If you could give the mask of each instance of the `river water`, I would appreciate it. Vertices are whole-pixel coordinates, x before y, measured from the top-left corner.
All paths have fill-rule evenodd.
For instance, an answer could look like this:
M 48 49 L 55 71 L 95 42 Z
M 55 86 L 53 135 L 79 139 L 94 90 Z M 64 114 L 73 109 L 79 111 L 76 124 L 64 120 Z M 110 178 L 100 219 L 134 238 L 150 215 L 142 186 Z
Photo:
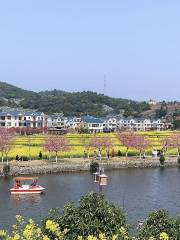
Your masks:
M 166 208 L 172 215 L 177 216 L 180 212 L 180 168 L 148 168 L 146 169 L 130 169 L 112 170 L 105 172 L 108 176 L 108 186 L 103 188 L 103 192 L 106 198 L 122 208 L 127 212 L 129 221 L 132 224 L 136 224 L 138 220 L 142 220 L 146 218 L 148 212 L 162 208 Z M 82 195 L 86 194 L 90 191 L 94 191 L 98 192 L 98 186 L 93 181 L 92 175 L 88 172 L 82 172 L 78 173 L 64 173 L 39 176 L 39 183 L 47 189 L 44 195 L 10 195 L 9 190 L 13 184 L 13 180 L 11 177 L 5 178 L 0 178 L 0 228 L 8 229 L 15 221 L 15 215 L 20 214 L 27 218 L 31 217 L 38 220 L 47 215 L 49 209 L 56 207 L 62 209 L 65 203 L 72 201 L 77 204 Z

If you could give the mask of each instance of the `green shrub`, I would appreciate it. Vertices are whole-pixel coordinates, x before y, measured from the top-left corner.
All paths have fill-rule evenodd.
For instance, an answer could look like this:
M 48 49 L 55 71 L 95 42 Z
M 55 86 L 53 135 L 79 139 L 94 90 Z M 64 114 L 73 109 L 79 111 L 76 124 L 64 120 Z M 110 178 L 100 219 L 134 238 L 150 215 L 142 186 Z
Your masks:
M 97 172 L 99 168 L 99 163 L 94 161 L 92 161 L 90 165 L 90 172 L 93 173 Z
M 159 160 L 161 165 L 164 165 L 165 159 L 164 155 L 162 154 L 161 153 Z
M 158 210 L 158 211 L 151 213 L 148 218 L 144 223 L 142 227 L 138 236 L 138 239 L 140 240 L 144 240 L 148 239 L 153 236 L 155 239 L 159 239 L 160 233 L 165 232 L 169 235 L 170 239 L 174 240 L 178 239 L 176 240 L 180 239 L 180 230 L 179 232 L 180 226 L 180 219 L 171 218 L 166 210 Z
M 79 207 L 77 207 L 72 203 L 65 205 L 62 215 L 58 214 L 51 213 L 50 218 L 58 223 L 61 228 L 61 232 L 68 228 L 67 239 L 77 239 L 78 236 L 86 237 L 90 235 L 98 236 L 100 233 L 104 233 L 108 237 L 109 237 L 116 233 L 122 227 L 128 228 L 127 223 L 126 215 L 124 213 L 121 209 L 116 207 L 112 204 L 105 200 L 103 195 L 101 195 L 92 192 L 81 198 Z

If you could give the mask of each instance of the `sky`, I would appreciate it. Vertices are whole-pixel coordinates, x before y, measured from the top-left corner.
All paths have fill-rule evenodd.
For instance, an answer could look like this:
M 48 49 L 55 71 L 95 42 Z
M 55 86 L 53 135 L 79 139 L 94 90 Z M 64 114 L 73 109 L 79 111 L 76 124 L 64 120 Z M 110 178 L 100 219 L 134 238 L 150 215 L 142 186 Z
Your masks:
M 57 89 L 69 91 L 78 91 L 91 90 L 111 96 L 139 100 L 180 100 L 179 90 L 180 84 L 180 1 L 176 0 L 73 0 L 25 0 L 0 0 L 0 81 L 4 81 L 26 89 L 37 91 L 49 89 Z M 104 89 L 104 79 L 106 79 L 106 86 Z

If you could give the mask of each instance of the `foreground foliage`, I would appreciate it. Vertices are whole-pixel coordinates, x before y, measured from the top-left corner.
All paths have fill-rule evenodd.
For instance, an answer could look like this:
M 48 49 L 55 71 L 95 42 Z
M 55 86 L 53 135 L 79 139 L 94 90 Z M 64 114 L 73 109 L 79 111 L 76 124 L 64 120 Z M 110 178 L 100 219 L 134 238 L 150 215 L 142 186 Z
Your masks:
M 92 235 L 97 236 L 103 232 L 108 238 L 114 234 L 122 227 L 128 229 L 126 216 L 124 212 L 119 208 L 115 207 L 115 206 L 104 199 L 103 195 L 99 195 L 96 193 L 90 193 L 82 198 L 78 207 L 77 207 L 72 203 L 67 204 L 64 208 L 64 210 L 62 214 L 55 213 L 54 210 L 49 216 L 52 220 L 57 222 L 61 228 L 62 231 L 68 230 L 67 236 L 71 239 L 75 239 L 77 236 L 88 237 L 88 235 Z
M 81 199 L 78 207 L 75 207 L 74 204 L 69 204 L 65 206 L 64 210 L 61 214 L 56 210 L 52 210 L 47 218 L 42 221 L 42 224 L 38 224 L 32 219 L 25 221 L 22 216 L 18 215 L 16 217 L 17 223 L 12 226 L 12 232 L 7 232 L 4 230 L 0 230 L 0 240 L 74 240 L 146 240 L 180 240 L 180 218 L 171 218 L 166 210 L 160 210 L 150 214 L 149 216 L 137 232 L 135 236 L 131 236 L 129 225 L 128 227 L 126 216 L 122 210 L 105 200 L 103 196 L 96 193 L 90 193 Z

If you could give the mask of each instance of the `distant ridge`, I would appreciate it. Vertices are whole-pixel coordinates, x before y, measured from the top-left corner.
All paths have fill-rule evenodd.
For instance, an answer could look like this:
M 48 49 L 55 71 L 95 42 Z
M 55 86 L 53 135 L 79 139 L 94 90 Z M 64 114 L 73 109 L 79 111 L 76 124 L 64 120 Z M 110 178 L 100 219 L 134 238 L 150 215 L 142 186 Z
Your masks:
M 96 93 L 91 91 L 75 92 L 72 93 L 55 89 L 54 90 L 42 91 L 37 93 L 32 91 L 25 90 L 5 82 L 0 82 L 0 107 L 5 106 L 15 108 L 34 109 L 45 112 L 46 114 L 61 113 L 67 116 L 74 116 L 91 115 L 98 116 L 117 115 L 127 117 L 133 117 L 137 118 L 144 117 L 163 117 L 167 116 L 172 117 L 176 114 L 176 117 L 180 116 L 180 104 L 176 102 L 168 104 L 164 102 L 159 104 L 158 102 L 156 106 L 152 106 L 145 102 L 140 102 L 127 99 L 115 98 Z
M 7 99 L 18 98 L 23 98 L 29 96 L 35 95 L 38 94 L 32 91 L 25 90 L 21 88 L 15 86 L 7 83 L 5 82 L 0 82 L 0 97 L 3 98 Z

